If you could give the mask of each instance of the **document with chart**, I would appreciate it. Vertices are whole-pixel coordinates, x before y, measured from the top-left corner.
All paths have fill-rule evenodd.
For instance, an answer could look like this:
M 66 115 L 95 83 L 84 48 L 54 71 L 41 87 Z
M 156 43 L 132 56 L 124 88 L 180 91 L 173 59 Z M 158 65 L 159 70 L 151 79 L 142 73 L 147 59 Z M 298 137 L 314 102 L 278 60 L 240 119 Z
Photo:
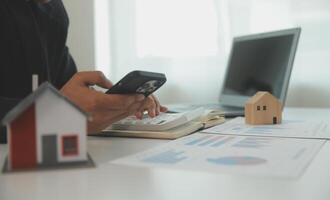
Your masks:
M 155 167 L 194 170 L 219 173 L 229 173 L 246 175 L 293 178 L 297 177 L 302 174 L 325 141 L 323 140 L 314 140 L 287 138 L 265 137 L 241 136 L 205 134 L 197 133 L 168 143 L 150 150 L 113 161 L 112 163 L 146 167 Z
M 330 139 L 330 121 L 317 121 L 295 120 L 283 120 L 282 124 L 270 125 L 246 125 L 243 117 L 238 117 L 220 125 L 201 131 L 204 133 L 218 134 L 241 135 L 263 136 L 278 137 L 306 138 L 325 139 Z

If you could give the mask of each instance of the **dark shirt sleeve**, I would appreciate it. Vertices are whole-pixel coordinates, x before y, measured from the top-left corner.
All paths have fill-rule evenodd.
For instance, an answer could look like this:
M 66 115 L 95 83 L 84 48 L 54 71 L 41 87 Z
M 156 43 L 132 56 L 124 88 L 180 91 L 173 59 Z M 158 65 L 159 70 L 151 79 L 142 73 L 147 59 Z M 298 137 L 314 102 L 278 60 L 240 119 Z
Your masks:
M 64 7 L 61 0 L 49 1 L 49 3 L 41 4 L 34 1 L 0 1 L 0 95 L 0 123 L 4 116 L 31 92 L 31 78 L 32 74 L 39 74 L 39 83 L 47 81 L 54 85 L 57 89 L 61 89 L 71 78 L 78 70 L 66 44 L 68 24 L 68 18 Z M 0 143 L 6 142 L 6 129 L 0 124 Z
M 76 65 L 67 47 L 65 47 L 61 61 L 61 67 L 62 69 L 58 75 L 58 76 L 54 82 L 55 86 L 59 89 L 61 89 L 71 78 L 77 71 Z M 6 114 L 19 103 L 21 99 L 17 99 L 2 97 L 0 97 L 0 122 Z M 0 124 L 0 144 L 2 144 L 6 143 L 7 139 L 6 134 L 6 128 Z
M 68 47 L 65 47 L 62 57 L 60 66 L 62 67 L 62 68 L 59 73 L 54 82 L 54 85 L 58 88 L 56 89 L 61 89 L 72 77 L 76 72 L 77 74 L 77 68 L 73 58 L 72 57 L 69 51 Z
M 59 89 L 61 89 L 71 78 L 77 71 L 76 65 L 67 47 L 65 47 L 61 61 L 62 70 L 61 71 L 55 81 L 55 86 Z M 21 99 L 16 99 L 10 98 L 0 97 L 0 122 L 6 114 L 19 103 Z M 6 128 L 0 124 L 0 144 L 2 144 L 6 143 L 7 139 L 6 134 Z

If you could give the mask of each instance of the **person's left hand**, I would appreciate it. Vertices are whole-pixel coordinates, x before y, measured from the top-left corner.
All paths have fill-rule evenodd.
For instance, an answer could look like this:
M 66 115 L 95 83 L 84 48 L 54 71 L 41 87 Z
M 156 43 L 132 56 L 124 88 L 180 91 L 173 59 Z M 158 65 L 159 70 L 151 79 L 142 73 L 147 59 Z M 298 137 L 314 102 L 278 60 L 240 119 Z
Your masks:
M 145 100 L 144 98 L 142 105 L 139 109 L 139 111 L 135 113 L 135 115 L 138 119 L 142 119 L 144 112 L 147 111 L 149 116 L 153 118 L 153 117 L 157 116 L 162 112 L 166 112 L 168 109 L 160 104 L 160 103 L 157 98 L 153 95 L 149 95 Z

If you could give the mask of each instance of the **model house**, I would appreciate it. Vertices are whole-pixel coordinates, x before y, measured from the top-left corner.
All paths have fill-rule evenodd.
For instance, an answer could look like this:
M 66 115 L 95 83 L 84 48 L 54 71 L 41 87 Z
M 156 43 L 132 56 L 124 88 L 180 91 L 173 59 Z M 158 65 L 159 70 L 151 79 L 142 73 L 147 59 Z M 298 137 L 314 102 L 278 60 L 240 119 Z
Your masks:
M 51 167 L 81 163 L 88 160 L 86 146 L 87 122 L 88 118 L 87 114 L 58 92 L 53 86 L 48 83 L 44 83 L 34 92 L 22 101 L 11 111 L 7 114 L 3 120 L 3 124 L 7 126 L 8 141 L 9 149 L 7 166 L 9 171 L 22 169 Z
M 257 125 L 260 124 L 277 124 L 281 123 L 282 119 L 282 105 L 281 103 L 278 99 L 268 92 L 258 92 L 252 97 L 251 97 L 245 105 L 245 120 L 247 124 Z

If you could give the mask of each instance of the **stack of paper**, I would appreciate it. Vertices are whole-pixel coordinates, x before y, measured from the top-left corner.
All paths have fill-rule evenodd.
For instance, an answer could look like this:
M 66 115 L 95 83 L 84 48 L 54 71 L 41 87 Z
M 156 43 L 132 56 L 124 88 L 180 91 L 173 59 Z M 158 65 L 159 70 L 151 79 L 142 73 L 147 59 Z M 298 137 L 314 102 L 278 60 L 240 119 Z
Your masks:
M 208 129 L 202 131 L 203 133 L 218 134 L 243 135 L 261 136 L 278 137 L 306 138 L 325 139 L 330 139 L 330 123 L 327 121 L 317 121 L 295 120 L 284 120 L 281 124 L 271 125 L 249 125 L 245 124 L 245 121 L 243 117 L 239 117 L 229 121 L 224 124 Z
M 264 137 L 230 136 L 207 134 L 193 134 L 159 147 L 134 155 L 114 161 L 114 163 L 136 166 L 153 167 L 162 167 L 178 169 L 199 170 L 210 172 L 225 173 L 243 174 L 247 175 L 287 177 L 298 177 L 304 170 L 321 147 L 324 141 L 320 140 L 292 139 Z
M 239 117 L 222 124 L 185 137 L 162 146 L 134 155 L 114 161 L 114 163 L 136 166 L 151 167 L 164 167 L 168 168 L 197 170 L 220 173 L 229 173 L 259 176 L 284 177 L 297 177 L 302 174 L 327 139 L 330 139 L 330 122 L 320 121 L 284 120 L 282 124 L 270 125 L 246 125 L 243 118 Z

